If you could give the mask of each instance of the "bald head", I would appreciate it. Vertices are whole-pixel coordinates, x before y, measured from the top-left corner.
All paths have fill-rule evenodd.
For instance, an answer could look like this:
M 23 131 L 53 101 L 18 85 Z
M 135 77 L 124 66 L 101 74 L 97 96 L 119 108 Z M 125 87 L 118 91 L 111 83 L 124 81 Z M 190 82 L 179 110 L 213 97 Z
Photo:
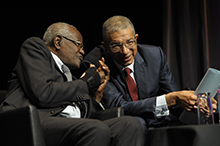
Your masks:
M 108 35 L 114 33 L 112 32 L 117 32 L 117 31 L 125 29 L 129 27 L 131 27 L 132 30 L 134 35 L 135 35 L 135 31 L 134 27 L 132 23 L 127 17 L 121 16 L 114 16 L 110 18 L 104 22 L 102 29 L 102 35 L 104 43 L 108 44 Z

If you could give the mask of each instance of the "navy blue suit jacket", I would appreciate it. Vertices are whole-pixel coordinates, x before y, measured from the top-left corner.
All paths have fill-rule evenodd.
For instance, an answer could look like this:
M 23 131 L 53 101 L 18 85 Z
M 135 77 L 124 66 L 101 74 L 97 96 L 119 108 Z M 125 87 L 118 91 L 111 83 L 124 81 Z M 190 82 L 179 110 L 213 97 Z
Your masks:
M 130 96 L 126 85 L 125 78 L 120 72 L 116 66 L 113 60 L 108 53 L 107 53 L 102 45 L 95 48 L 86 56 L 83 62 L 85 64 L 89 62 L 94 64 L 98 67 L 99 66 L 98 61 L 101 57 L 105 57 L 105 62 L 108 66 L 111 72 L 110 79 L 104 91 L 103 100 L 108 108 L 117 107 L 123 107 L 126 115 L 141 116 L 147 118 L 155 118 L 156 97 L 173 91 L 178 90 L 175 84 L 164 54 L 160 47 L 153 46 L 149 45 L 144 45 L 138 44 L 138 51 L 136 56 L 134 60 L 134 65 L 135 79 L 137 84 L 139 97 L 139 101 L 132 101 Z

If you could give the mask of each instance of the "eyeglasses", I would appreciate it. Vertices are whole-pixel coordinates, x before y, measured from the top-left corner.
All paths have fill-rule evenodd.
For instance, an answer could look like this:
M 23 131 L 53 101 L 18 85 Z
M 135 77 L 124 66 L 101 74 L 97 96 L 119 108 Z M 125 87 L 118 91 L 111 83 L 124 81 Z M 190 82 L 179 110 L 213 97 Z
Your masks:
M 81 50 L 83 50 L 84 46 L 83 43 L 80 42 L 76 40 L 68 38 L 69 37 L 61 36 L 64 38 L 72 42 Z
M 110 45 L 109 46 L 112 52 L 115 53 L 116 53 L 122 50 L 123 49 L 123 45 L 128 48 L 130 49 L 131 48 L 136 44 L 136 39 L 131 39 L 129 40 L 128 40 L 124 43 L 114 43 Z

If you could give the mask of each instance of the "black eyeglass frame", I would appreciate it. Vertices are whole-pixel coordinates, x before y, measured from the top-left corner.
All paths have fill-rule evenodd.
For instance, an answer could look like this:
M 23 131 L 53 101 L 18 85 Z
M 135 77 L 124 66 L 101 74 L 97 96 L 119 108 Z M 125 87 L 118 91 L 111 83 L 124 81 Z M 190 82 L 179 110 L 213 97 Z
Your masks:
M 69 38 L 65 36 L 61 35 L 61 37 L 65 38 L 65 39 L 70 41 L 74 43 L 81 51 L 82 49 L 83 51 L 84 47 L 83 43 L 82 43 L 79 41 L 72 39 Z
M 119 52 L 123 49 L 123 45 L 128 48 L 133 47 L 137 40 L 137 38 L 134 38 L 134 39 L 130 39 L 125 42 L 126 43 L 121 43 L 109 45 L 109 47 L 113 53 L 115 53 Z M 119 46 L 121 48 L 116 50 L 115 50 L 112 48 L 116 46 Z M 132 40 L 132 45 L 131 43 L 129 47 L 128 41 L 129 42 L 130 42 Z

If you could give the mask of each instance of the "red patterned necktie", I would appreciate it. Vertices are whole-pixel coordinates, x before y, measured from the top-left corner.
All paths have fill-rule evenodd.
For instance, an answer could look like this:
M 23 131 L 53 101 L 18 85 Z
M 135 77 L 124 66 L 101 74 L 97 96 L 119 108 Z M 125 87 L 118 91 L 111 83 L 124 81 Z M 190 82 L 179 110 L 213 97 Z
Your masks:
M 126 80 L 130 95 L 133 101 L 137 101 L 138 99 L 138 90 L 135 82 L 131 76 L 130 75 L 131 70 L 129 68 L 125 68 L 126 74 L 127 72 Z

